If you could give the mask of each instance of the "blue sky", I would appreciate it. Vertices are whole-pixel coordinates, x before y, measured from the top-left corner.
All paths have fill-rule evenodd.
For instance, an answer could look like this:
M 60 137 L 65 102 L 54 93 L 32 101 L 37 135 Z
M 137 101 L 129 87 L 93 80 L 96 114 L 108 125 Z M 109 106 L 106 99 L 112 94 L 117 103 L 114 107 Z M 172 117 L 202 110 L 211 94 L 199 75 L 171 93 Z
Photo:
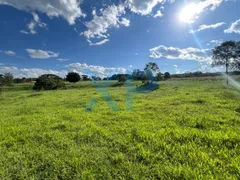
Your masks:
M 150 61 L 158 62 L 161 72 L 180 73 L 187 71 L 218 71 L 222 68 L 211 69 L 211 49 L 224 40 L 240 41 L 240 16 L 239 11 L 240 1 L 234 0 L 194 0 L 190 1 L 184 0 L 95 0 L 34 0 L 30 1 L 24 0 L 0 0 L 0 40 L 0 73 L 10 72 L 16 77 L 36 77 L 45 73 L 52 73 L 63 76 L 70 71 L 75 71 L 81 74 L 97 75 L 103 77 L 118 73 L 130 73 L 134 69 L 143 69 L 145 64 Z

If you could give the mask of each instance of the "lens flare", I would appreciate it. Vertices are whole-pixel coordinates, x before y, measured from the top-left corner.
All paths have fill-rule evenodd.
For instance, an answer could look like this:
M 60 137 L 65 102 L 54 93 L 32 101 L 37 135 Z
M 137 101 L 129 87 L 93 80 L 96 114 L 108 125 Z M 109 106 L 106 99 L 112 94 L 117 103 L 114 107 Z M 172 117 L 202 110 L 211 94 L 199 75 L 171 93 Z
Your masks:
M 179 16 L 179 19 L 184 22 L 191 22 L 196 14 L 198 9 L 197 5 L 195 4 L 190 4 L 186 6 L 182 9 L 182 10 Z

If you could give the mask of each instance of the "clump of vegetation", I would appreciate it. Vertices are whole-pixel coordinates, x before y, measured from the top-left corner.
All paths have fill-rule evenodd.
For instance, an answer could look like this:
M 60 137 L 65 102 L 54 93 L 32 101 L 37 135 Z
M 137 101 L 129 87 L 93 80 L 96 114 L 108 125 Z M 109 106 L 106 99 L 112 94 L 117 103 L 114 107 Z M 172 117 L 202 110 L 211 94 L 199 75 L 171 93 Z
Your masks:
M 165 72 L 164 74 L 164 78 L 165 80 L 170 79 L 171 76 L 169 72 Z
M 117 78 L 118 82 L 122 84 L 125 84 L 126 80 L 127 82 L 127 77 L 125 75 L 121 74 L 119 74 Z
M 0 86 L 11 86 L 13 82 L 13 75 L 10 73 L 6 73 L 3 75 L 4 74 L 0 74 Z
M 66 77 L 66 81 L 73 83 L 79 82 L 81 79 L 80 75 L 78 73 L 74 72 L 69 72 Z
M 34 84 L 33 90 L 35 90 L 39 91 L 43 89 L 46 90 L 56 90 L 62 88 L 66 87 L 65 86 L 65 84 L 63 80 L 63 79 L 56 75 L 50 74 L 46 74 L 44 75 L 43 75 L 36 79 L 35 86 Z

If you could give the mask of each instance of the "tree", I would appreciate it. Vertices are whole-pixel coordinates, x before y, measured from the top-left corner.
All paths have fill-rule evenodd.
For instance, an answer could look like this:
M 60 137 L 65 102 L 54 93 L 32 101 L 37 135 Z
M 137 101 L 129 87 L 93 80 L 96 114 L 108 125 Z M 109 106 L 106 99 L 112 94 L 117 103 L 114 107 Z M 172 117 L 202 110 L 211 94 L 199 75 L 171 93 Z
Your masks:
M 5 84 L 5 79 L 3 74 L 0 74 L 0 86 L 4 86 Z
M 82 75 L 83 81 L 90 81 L 90 77 L 89 79 L 88 75 Z
M 127 81 L 127 77 L 125 75 L 121 74 L 119 74 L 117 78 L 119 80 L 117 81 L 123 84 Z
M 164 79 L 169 79 L 171 77 L 169 72 L 165 72 L 164 75 Z
M 226 69 L 227 81 L 227 85 L 229 84 L 228 79 L 228 77 L 229 69 L 234 67 L 234 65 L 236 61 L 236 59 L 239 59 L 240 55 L 239 51 L 238 47 L 239 48 L 237 43 L 233 41 L 228 41 L 224 42 L 218 46 L 216 46 L 213 50 L 213 59 L 212 66 L 215 67 L 215 66 L 224 65 Z
M 11 86 L 13 82 L 13 78 L 14 79 L 12 74 L 10 73 L 5 73 L 4 76 L 5 81 L 5 85 L 10 86 Z
M 65 84 L 63 80 L 58 76 L 50 74 L 47 74 L 43 75 L 36 79 L 35 86 L 34 84 L 33 90 L 35 90 L 40 91 L 41 89 L 48 90 L 54 90 L 65 87 Z
M 78 73 L 74 72 L 69 72 L 66 77 L 66 79 L 68 82 L 75 83 L 80 81 L 81 79 L 80 75 Z
M 158 74 L 157 72 L 156 79 L 158 81 L 164 80 L 163 79 L 162 74 L 159 72 Z
M 237 70 L 235 71 L 240 71 L 240 42 L 236 42 L 236 48 L 235 52 L 236 56 L 232 64 L 232 69 Z
M 150 62 L 147 64 L 146 65 L 144 69 L 145 72 L 147 77 L 148 77 L 149 80 L 151 80 L 151 84 L 153 82 L 154 78 L 158 72 L 159 74 L 160 72 L 158 65 L 154 62 Z

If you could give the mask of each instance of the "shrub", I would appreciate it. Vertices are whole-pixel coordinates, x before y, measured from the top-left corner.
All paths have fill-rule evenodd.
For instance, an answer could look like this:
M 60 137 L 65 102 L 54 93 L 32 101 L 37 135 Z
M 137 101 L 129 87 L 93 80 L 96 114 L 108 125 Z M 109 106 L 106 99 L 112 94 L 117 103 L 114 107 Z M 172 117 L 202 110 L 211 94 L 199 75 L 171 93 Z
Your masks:
M 5 73 L 4 75 L 0 74 L 0 86 L 5 86 L 3 85 L 11 86 L 13 82 L 13 75 L 10 73 Z
M 55 90 L 65 87 L 65 84 L 63 80 L 59 77 L 55 75 L 47 74 L 45 75 L 43 75 L 36 79 L 36 82 L 33 88 L 33 90 L 35 90 L 40 91 L 41 89 L 48 90 Z
M 169 79 L 170 77 L 170 73 L 169 72 L 165 72 L 164 75 L 164 79 Z
M 74 72 L 69 72 L 66 77 L 66 79 L 68 82 L 75 83 L 80 81 L 81 79 L 80 75 L 78 73 Z
M 119 75 L 118 78 L 118 82 L 123 84 L 127 81 L 127 77 L 124 75 Z

